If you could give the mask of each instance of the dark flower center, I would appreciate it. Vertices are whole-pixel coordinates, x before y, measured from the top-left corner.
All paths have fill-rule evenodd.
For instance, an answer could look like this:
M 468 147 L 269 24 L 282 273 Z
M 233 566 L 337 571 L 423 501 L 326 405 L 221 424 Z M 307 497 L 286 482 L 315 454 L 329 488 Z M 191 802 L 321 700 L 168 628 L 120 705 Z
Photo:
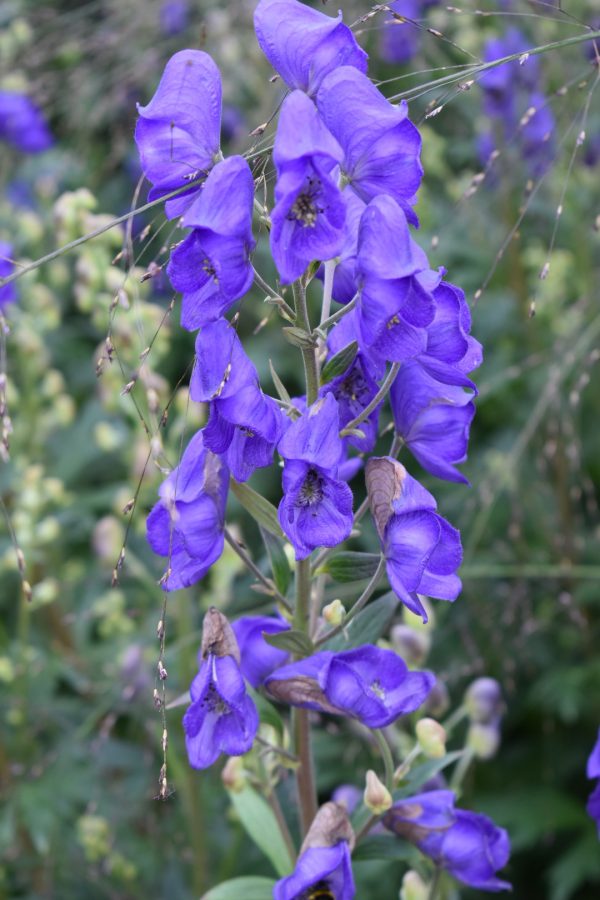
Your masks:
M 335 894 L 334 894 L 326 881 L 319 881 L 318 883 L 312 886 L 298 896 L 297 900 L 335 900 Z
M 218 279 L 215 267 L 209 257 L 205 257 L 202 262 L 202 270 L 207 274 L 209 278 L 213 278 L 214 282 L 218 284 Z
M 309 470 L 301 487 L 298 494 L 297 505 L 301 507 L 308 507 L 313 506 L 321 502 L 324 494 L 323 487 L 323 480 L 314 468 Z
M 368 386 L 360 371 L 355 367 L 343 380 L 339 385 L 337 392 L 339 397 L 346 399 L 354 403 L 357 402 L 362 406 L 366 406 L 370 398 Z
M 207 707 L 208 711 L 216 713 L 218 716 L 230 714 L 231 710 L 228 704 L 224 700 L 218 692 L 214 684 L 210 683 L 206 694 L 202 701 L 202 706 Z
M 320 191 L 321 183 L 318 178 L 307 178 L 307 186 L 305 190 L 298 195 L 287 217 L 291 221 L 297 221 L 301 223 L 303 227 L 314 227 L 319 213 L 323 213 L 324 209 L 316 204 L 315 200 Z

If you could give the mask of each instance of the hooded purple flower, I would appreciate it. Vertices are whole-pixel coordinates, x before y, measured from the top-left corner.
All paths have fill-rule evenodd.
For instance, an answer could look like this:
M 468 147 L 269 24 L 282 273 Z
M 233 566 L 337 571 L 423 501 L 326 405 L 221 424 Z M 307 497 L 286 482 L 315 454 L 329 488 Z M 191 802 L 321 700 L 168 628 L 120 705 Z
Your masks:
M 47 150 L 54 142 L 43 115 L 37 105 L 26 95 L 10 91 L 0 90 L 0 141 L 5 141 L 17 149 L 25 153 L 37 153 Z
M 470 425 L 475 413 L 475 407 L 472 401 L 476 386 L 457 370 L 431 360 L 423 356 L 422 360 L 410 360 L 404 363 L 390 391 L 390 399 L 396 431 L 419 462 L 425 469 L 440 478 L 451 481 L 468 483 L 467 479 L 454 466 L 466 460 Z
M 597 740 L 587 762 L 587 777 L 591 779 L 595 778 L 600 779 L 600 727 L 599 729 Z M 587 811 L 590 817 L 596 822 L 599 839 L 600 837 L 600 780 L 599 780 L 587 803 Z
M 392 105 L 364 74 L 353 68 L 346 66 L 334 70 L 323 82 L 317 97 L 317 106 L 326 126 L 343 148 L 344 154 L 342 169 L 350 185 L 366 203 L 380 194 L 388 194 L 396 200 L 411 223 L 418 224 L 417 217 L 412 209 L 423 174 L 420 158 L 421 139 L 418 130 L 408 118 L 407 104 L 404 100 L 399 106 Z
M 12 245 L 4 241 L 0 241 L 0 280 L 13 274 L 14 268 L 14 264 L 12 261 L 13 253 L 13 249 Z M 7 304 L 16 300 L 17 296 L 16 285 L 14 281 L 4 286 L 0 286 L 0 312 Z
M 218 319 L 231 305 L 248 291 L 253 281 L 253 269 L 249 259 L 255 245 L 252 233 L 252 213 L 254 186 L 251 172 L 246 161 L 241 156 L 233 156 L 216 165 L 209 175 L 201 191 L 192 201 L 183 219 L 183 224 L 194 229 L 172 253 L 167 272 L 174 289 L 183 293 L 181 323 L 185 329 L 194 330 L 206 323 Z
M 426 356 L 451 366 L 466 374 L 478 368 L 482 361 L 482 348 L 480 343 L 470 335 L 471 325 L 471 315 L 463 290 L 443 280 L 432 292 L 435 303 L 435 317 L 427 329 L 427 341 L 425 351 Z
M 419 27 L 411 22 L 390 16 L 384 20 L 380 44 L 381 55 L 384 60 L 390 63 L 404 64 L 413 58 L 420 49 L 422 32 Z M 417 21 L 422 18 L 425 11 L 428 7 L 436 4 L 438 0 L 396 0 L 389 4 L 390 10 L 407 20 Z
M 359 224 L 366 205 L 354 192 L 350 187 L 346 186 L 342 192 L 346 207 L 346 217 L 344 225 L 343 242 L 338 255 L 338 262 L 334 271 L 332 290 L 332 297 L 336 302 L 345 304 L 351 301 L 358 290 L 356 261 L 358 244 Z M 322 265 L 317 273 L 317 277 L 324 279 L 324 268 Z
M 265 684 L 268 692 L 278 700 L 292 705 L 355 718 L 370 728 L 382 728 L 394 722 L 399 717 L 413 712 L 423 704 L 435 682 L 435 678 L 431 672 L 409 671 L 405 663 L 395 652 L 368 645 L 339 653 L 323 651 L 278 669 L 267 678 Z
M 439 276 L 429 270 L 428 261 L 424 252 L 411 237 L 406 218 L 402 210 L 390 196 L 379 196 L 370 202 L 361 217 L 358 246 L 357 266 L 360 294 L 355 314 L 357 333 L 360 349 L 368 354 L 375 370 L 385 361 L 400 362 L 425 352 L 427 345 L 427 327 L 434 321 L 435 307 L 432 291 L 439 281 Z
M 244 677 L 255 689 L 259 688 L 272 671 L 286 663 L 289 657 L 288 653 L 267 643 L 264 638 L 264 634 L 276 634 L 289 629 L 289 625 L 284 619 L 267 616 L 244 616 L 232 623 L 232 628 L 238 643 L 241 657 L 241 670 Z
M 153 186 L 149 193 L 149 200 L 155 200 L 207 174 L 219 157 L 219 140 L 221 109 L 221 83 L 219 71 L 210 56 L 203 51 L 187 49 L 174 54 L 167 64 L 155 94 L 147 106 L 138 106 L 139 115 L 135 135 L 144 173 Z M 199 193 L 199 186 L 193 187 L 165 203 L 166 216 L 171 219 L 182 215 Z
M 147 539 L 154 552 L 168 558 L 168 568 L 161 582 L 164 590 L 170 591 L 189 586 L 200 580 L 221 555 L 224 544 L 223 530 L 229 478 L 228 468 L 221 459 L 204 447 L 201 430 L 190 441 L 178 465 L 162 484 L 159 490 L 160 501 L 154 506 L 147 519 Z
M 203 627 L 200 668 L 190 687 L 191 703 L 183 718 L 186 746 L 190 765 L 197 769 L 207 768 L 214 763 L 222 752 L 232 756 L 239 756 L 251 749 L 259 724 L 259 716 L 253 700 L 247 695 L 244 681 L 239 666 L 239 651 L 235 637 L 225 617 L 213 607 L 206 612 Z
M 196 341 L 196 360 L 190 383 L 190 396 L 194 401 L 210 403 L 209 421 L 203 431 L 204 445 L 215 453 L 222 454 L 237 481 L 246 481 L 257 468 L 272 464 L 274 450 L 286 427 L 287 419 L 273 399 L 263 394 L 255 367 L 245 353 L 234 328 L 223 318 L 204 326 L 199 332 Z
M 335 547 L 349 536 L 353 524 L 352 505 L 352 491 L 344 481 L 339 480 L 338 467 L 343 460 L 344 448 L 339 435 L 339 420 L 337 402 L 331 393 L 318 401 L 292 423 L 279 443 L 278 450 L 285 462 L 283 477 L 284 495 L 278 510 L 280 526 L 294 547 L 296 559 L 304 559 L 317 547 Z
M 354 843 L 354 834 L 345 808 L 331 801 L 320 808 L 305 838 L 293 873 L 277 882 L 273 890 L 273 900 L 305 900 L 305 898 L 336 898 L 336 900 L 352 900 L 356 896 L 350 856 Z
M 302 91 L 295 91 L 283 102 L 273 153 L 273 160 L 278 174 L 275 189 L 275 206 L 272 212 L 271 251 L 282 281 L 287 283 L 297 279 L 312 260 L 328 260 L 338 253 L 343 244 L 346 207 L 334 171 L 342 156 L 341 150 L 323 124 L 312 101 Z
M 504 867 L 508 861 L 510 850 L 509 838 L 505 830 L 498 827 L 486 816 L 468 811 L 454 808 L 455 795 L 452 791 L 435 790 L 418 795 L 402 799 L 385 814 L 383 821 L 386 828 L 413 843 L 439 866 L 470 887 L 484 891 L 495 892 L 512 889 L 510 884 L 497 878 L 496 871 Z
M 455 600 L 461 589 L 461 581 L 455 573 L 462 560 L 462 551 L 459 532 L 436 512 L 437 507 L 433 496 L 414 479 L 398 461 L 388 457 L 372 457 L 366 465 L 366 480 L 371 509 L 386 559 L 387 574 L 394 593 L 410 610 L 427 622 L 427 615 L 418 597 L 418 593 L 439 599 Z
M 350 29 L 343 24 L 341 10 L 337 18 L 330 17 L 296 0 L 261 0 L 255 11 L 254 21 L 257 40 L 263 52 L 273 67 L 291 89 L 299 89 L 311 95 L 315 94 L 324 77 L 339 66 L 351 66 L 362 72 L 367 71 L 367 55 L 358 45 Z

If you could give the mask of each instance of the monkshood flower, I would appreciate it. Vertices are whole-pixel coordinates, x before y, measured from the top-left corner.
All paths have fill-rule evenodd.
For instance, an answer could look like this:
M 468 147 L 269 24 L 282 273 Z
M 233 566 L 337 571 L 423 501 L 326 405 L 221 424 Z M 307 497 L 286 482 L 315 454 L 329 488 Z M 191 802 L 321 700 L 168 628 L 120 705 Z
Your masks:
M 385 556 L 387 574 L 394 593 L 410 610 L 427 622 L 428 616 L 417 594 L 450 601 L 456 599 L 461 589 L 461 581 L 455 573 L 462 560 L 462 551 L 459 532 L 436 512 L 437 506 L 434 497 L 414 479 L 398 461 L 389 457 L 372 457 L 366 465 L 366 483 L 372 513 Z
M 344 225 L 344 235 L 342 245 L 337 256 L 338 261 L 334 271 L 332 290 L 332 299 L 339 303 L 346 304 L 352 300 L 358 289 L 356 260 L 358 245 L 359 224 L 366 205 L 354 192 L 350 187 L 346 186 L 342 192 L 346 207 L 346 217 Z M 317 278 L 324 279 L 324 269 L 322 265 L 317 272 Z
M 478 83 L 484 92 L 484 109 L 490 117 L 503 119 L 507 124 L 516 124 L 517 112 L 517 102 L 519 91 L 534 89 L 538 84 L 540 73 L 539 62 L 536 56 L 528 56 L 522 65 L 518 59 L 494 67 L 482 73 Z M 516 28 L 509 28 L 504 36 L 488 40 L 484 46 L 483 55 L 484 62 L 491 62 L 517 53 L 526 54 L 530 46 L 524 35 Z
M 249 290 L 253 280 L 253 272 L 250 257 L 255 245 L 252 233 L 252 210 L 254 191 L 252 175 L 247 162 L 241 156 L 232 156 L 216 165 L 209 175 L 200 192 L 192 201 L 183 218 L 183 225 L 194 229 L 172 253 L 167 269 L 167 273 L 175 290 L 183 293 L 181 323 L 185 329 L 194 330 L 218 318 Z
M 289 629 L 289 624 L 282 618 L 277 618 L 269 616 L 245 616 L 233 622 L 232 627 L 239 646 L 241 661 L 240 666 L 243 676 L 255 689 L 261 686 L 269 674 L 287 662 L 289 654 L 285 651 L 270 645 L 264 639 L 264 634 L 276 634 Z
M 190 381 L 190 396 L 196 402 L 210 402 L 209 420 L 202 433 L 205 447 L 222 456 L 237 481 L 246 481 L 257 468 L 272 464 L 274 449 L 283 433 L 288 421 L 273 399 L 263 394 L 255 367 L 245 353 L 234 328 L 223 318 L 204 326 L 199 332 L 196 341 L 196 361 Z
M 274 698 L 291 705 L 354 718 L 370 728 L 383 728 L 392 723 L 401 716 L 413 712 L 423 704 L 435 682 L 435 678 L 431 672 L 410 671 L 404 662 L 395 652 L 368 645 L 339 653 L 323 651 L 278 669 L 267 678 L 265 684 L 267 690 Z
M 600 837 L 600 780 L 596 783 L 596 787 L 588 799 L 587 807 L 587 811 L 590 817 L 596 822 L 599 839 Z M 587 777 L 591 779 L 595 778 L 600 779 L 600 730 L 599 728 L 597 740 L 587 762 Z
M 375 368 L 381 368 L 385 361 L 400 362 L 424 352 L 427 346 L 427 327 L 434 321 L 435 305 L 432 293 L 441 277 L 430 270 L 426 254 L 412 239 L 404 212 L 391 197 L 383 195 L 371 200 L 363 214 L 360 224 L 357 265 L 360 294 L 355 312 L 357 337 L 361 350 L 368 353 Z
M 463 291 L 455 285 L 443 281 L 431 292 L 435 302 L 435 317 L 427 329 L 427 341 L 425 351 L 425 356 L 447 364 L 463 373 L 467 374 L 480 366 L 483 358 L 481 343 L 470 335 L 471 323 L 471 314 Z
M 330 74 L 323 82 L 317 96 L 317 106 L 325 124 L 344 150 L 342 170 L 349 184 L 366 203 L 380 194 L 388 194 L 396 200 L 411 223 L 418 224 L 418 219 L 412 209 L 423 174 L 420 158 L 421 140 L 418 130 L 408 118 L 408 110 L 405 100 L 398 106 L 391 104 L 363 73 L 352 67 L 342 66 Z
M 204 617 L 199 671 L 190 687 L 191 703 L 183 718 L 186 747 L 190 764 L 195 769 L 205 769 L 214 763 L 222 752 L 232 756 L 239 756 L 251 749 L 259 724 L 259 716 L 253 700 L 248 696 L 240 667 L 240 656 L 235 636 L 226 618 L 212 606 Z
M 472 888 L 492 892 L 512 889 L 510 884 L 496 877 L 496 872 L 505 866 L 509 859 L 510 849 L 509 839 L 505 830 L 498 827 L 486 816 L 453 807 L 456 799 L 454 792 L 445 790 L 435 790 L 403 799 L 385 814 L 383 821 L 386 828 L 414 844 L 426 855 L 460 881 Z
M 391 388 L 390 401 L 397 433 L 424 469 L 442 479 L 469 484 L 468 480 L 456 468 L 456 464 L 466 461 L 470 426 L 475 413 L 475 406 L 472 399 L 476 391 L 475 385 L 458 370 L 432 360 L 423 366 L 420 360 L 409 360 L 403 364 Z
M 154 506 L 147 519 L 147 539 L 154 552 L 169 558 L 167 570 L 160 582 L 164 590 L 170 591 L 189 586 L 203 578 L 213 564 L 222 554 L 224 543 L 224 519 L 229 479 L 229 473 L 224 461 L 204 447 L 201 430 L 190 441 L 179 463 L 159 488 L 160 501 Z
M 354 835 L 345 807 L 329 801 L 319 809 L 302 845 L 297 863 L 293 873 L 277 882 L 273 890 L 273 900 L 304 900 L 304 898 L 346 900 L 352 900 L 355 896 L 355 887 L 351 865 L 350 855 L 354 845 Z
M 299 89 L 311 95 L 315 94 L 324 77 L 339 66 L 351 66 L 362 72 L 367 70 L 367 55 L 358 45 L 350 29 L 343 24 L 341 10 L 337 18 L 330 17 L 296 0 L 261 0 L 256 9 L 254 16 L 255 29 L 258 42 L 263 52 L 273 67 L 290 89 Z
M 12 261 L 13 253 L 13 249 L 12 245 L 4 241 L 0 241 L 0 280 L 13 274 L 14 268 L 14 264 Z M 17 294 L 15 281 L 0 287 L 0 311 L 4 308 L 7 303 L 14 302 L 17 298 Z
M 398 18 L 391 16 L 384 20 L 384 26 L 381 33 L 380 52 L 383 59 L 390 63 L 404 64 L 413 58 L 421 48 L 421 29 L 410 21 L 403 21 L 401 19 L 417 21 L 423 18 L 424 13 L 428 7 L 436 4 L 438 0 L 396 0 L 389 4 L 390 11 L 397 13 Z
M 320 399 L 291 424 L 279 443 L 278 450 L 285 462 L 282 482 L 284 494 L 278 509 L 279 522 L 284 532 L 294 547 L 296 560 L 305 559 L 316 547 L 335 547 L 349 536 L 353 525 L 352 502 L 352 491 L 346 483 L 339 479 L 338 467 L 343 460 L 344 447 L 339 434 L 340 429 L 337 402 L 331 393 Z
M 337 180 L 336 170 L 342 155 L 340 147 L 324 126 L 312 101 L 302 91 L 295 91 L 283 102 L 273 152 L 273 160 L 277 174 L 275 189 L 275 206 L 271 215 L 272 226 L 270 235 L 271 249 L 282 283 L 288 283 L 298 278 L 312 260 L 328 260 L 339 252 L 343 244 L 346 208 Z
M 540 175 L 548 164 L 552 161 L 554 154 L 554 147 L 552 139 L 556 124 L 554 115 L 545 96 L 540 91 L 535 91 L 528 98 L 529 107 L 523 118 L 524 123 L 521 128 L 520 135 L 520 142 L 524 158 L 530 162 L 533 175 Z
M 149 200 L 155 200 L 207 174 L 218 159 L 221 110 L 221 82 L 219 70 L 209 55 L 202 51 L 187 49 L 174 54 L 167 64 L 157 89 L 150 103 L 145 106 L 138 105 L 139 118 L 136 126 L 135 137 L 144 173 L 153 186 L 149 193 Z M 195 185 L 180 195 L 166 202 L 165 207 L 167 218 L 176 218 L 182 215 L 201 189 Z
M 5 141 L 17 149 L 25 153 L 37 153 L 47 150 L 54 142 L 43 115 L 37 105 L 26 95 L 12 91 L 0 90 L 0 140 Z
M 159 12 L 159 18 L 161 30 L 166 34 L 172 36 L 180 33 L 188 27 L 189 21 L 189 4 L 188 0 L 163 0 Z

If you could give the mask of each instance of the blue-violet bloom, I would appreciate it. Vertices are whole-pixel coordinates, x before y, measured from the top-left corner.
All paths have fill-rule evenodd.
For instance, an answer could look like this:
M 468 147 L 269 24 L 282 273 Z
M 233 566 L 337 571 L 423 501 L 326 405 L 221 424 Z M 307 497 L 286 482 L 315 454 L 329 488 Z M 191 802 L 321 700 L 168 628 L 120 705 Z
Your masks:
M 240 667 L 245 679 L 256 689 L 262 685 L 268 675 L 273 671 L 287 662 L 289 653 L 271 645 L 265 641 L 264 634 L 276 634 L 289 629 L 289 624 L 282 618 L 278 617 L 253 615 L 241 617 L 232 623 L 232 628 L 238 643 L 241 660 Z
M 160 581 L 164 590 L 170 591 L 190 586 L 201 579 L 222 554 L 224 543 L 224 520 L 229 481 L 229 471 L 221 458 L 205 448 L 201 430 L 190 440 L 179 465 L 169 475 L 159 489 L 160 500 L 154 507 L 147 518 L 147 539 L 154 552 L 169 558 L 167 571 Z
M 343 24 L 341 10 L 336 18 L 332 18 L 296 0 L 261 0 L 256 9 L 254 16 L 255 29 L 258 42 L 264 54 L 289 88 L 301 90 L 314 96 L 326 74 L 341 66 L 351 66 L 362 72 L 367 71 L 367 55 L 357 43 L 351 30 Z
M 207 612 L 204 619 L 199 671 L 190 687 L 191 703 L 183 718 L 186 747 L 190 764 L 193 768 L 204 769 L 213 764 L 222 752 L 234 756 L 239 756 L 251 749 L 259 724 L 259 716 L 253 700 L 248 696 L 239 665 L 239 651 L 235 637 L 227 620 L 219 611 L 212 607 Z
M 588 800 L 587 807 L 587 811 L 590 817 L 596 822 L 599 839 L 600 837 L 600 728 L 599 728 L 597 740 L 587 762 L 587 776 L 590 780 L 594 778 L 599 779 L 594 790 Z
M 43 115 L 38 106 L 28 96 L 11 91 L 0 90 L 0 140 L 5 141 L 17 149 L 25 153 L 37 153 L 47 150 L 54 142 Z
M 181 323 L 185 329 L 194 330 L 206 323 L 217 319 L 250 289 L 253 279 L 253 269 L 249 257 L 256 245 L 252 233 L 252 209 L 254 190 L 252 175 L 247 162 L 241 156 L 233 156 L 214 166 L 203 187 L 183 217 L 183 224 L 193 230 L 172 253 L 167 272 L 174 289 L 183 293 Z

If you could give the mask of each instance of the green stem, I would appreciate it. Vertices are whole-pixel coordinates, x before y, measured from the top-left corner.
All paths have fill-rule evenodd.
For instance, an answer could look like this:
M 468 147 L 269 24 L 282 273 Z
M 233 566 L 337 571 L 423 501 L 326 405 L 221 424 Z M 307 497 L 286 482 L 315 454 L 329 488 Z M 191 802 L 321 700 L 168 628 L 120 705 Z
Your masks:
M 277 589 L 273 582 L 263 574 L 243 548 L 236 540 L 226 527 L 224 531 L 225 539 L 246 566 L 255 576 L 268 590 L 271 595 L 289 611 L 291 612 L 291 606 L 287 600 Z
M 469 768 L 474 758 L 474 752 L 469 748 L 465 748 L 463 754 L 457 763 L 452 776 L 450 784 L 450 789 L 456 792 L 458 797 L 460 794 L 460 788 Z
M 323 291 L 321 317 L 321 328 L 328 319 L 330 315 L 330 311 L 332 296 L 333 282 L 336 265 L 335 259 L 324 262 L 324 272 Z
M 435 900 L 440 881 L 441 873 L 441 868 L 436 866 L 432 880 L 429 887 L 428 900 Z
M 377 743 L 383 759 L 385 778 L 385 784 L 390 794 L 393 790 L 394 784 L 394 772 L 395 768 L 391 751 L 389 744 L 382 730 L 374 728 L 371 732 Z
M 297 708 L 294 712 L 295 753 L 300 762 L 296 772 L 296 778 L 302 836 L 306 835 L 317 812 L 317 799 L 312 758 L 309 710 Z M 308 634 L 311 581 L 310 564 L 309 558 L 296 562 L 296 605 L 294 615 L 294 629 Z
M 368 418 L 371 414 L 387 395 L 392 386 L 401 367 L 401 363 L 395 363 L 392 364 L 381 386 L 376 394 L 367 406 L 363 409 L 361 413 L 348 423 L 340 432 L 341 437 L 352 433 L 355 428 Z
M 266 794 L 267 800 L 274 814 L 278 824 L 280 832 L 288 850 L 291 860 L 296 859 L 297 851 L 292 838 L 277 795 L 274 788 Z
M 375 572 L 361 595 L 344 618 L 343 622 L 329 631 L 314 643 L 317 648 L 344 630 L 352 619 L 361 611 L 368 601 L 377 587 L 385 569 L 385 558 L 382 556 Z
M 301 349 L 304 364 L 306 391 L 306 401 L 308 406 L 315 402 L 318 396 L 319 376 L 316 347 Z M 299 280 L 292 284 L 296 316 L 296 326 L 301 328 L 310 334 L 311 329 L 306 299 L 306 289 Z
M 320 323 L 319 328 L 314 331 L 321 333 L 324 337 L 328 328 L 336 323 L 355 308 L 358 299 L 358 295 L 355 295 L 348 303 Z

